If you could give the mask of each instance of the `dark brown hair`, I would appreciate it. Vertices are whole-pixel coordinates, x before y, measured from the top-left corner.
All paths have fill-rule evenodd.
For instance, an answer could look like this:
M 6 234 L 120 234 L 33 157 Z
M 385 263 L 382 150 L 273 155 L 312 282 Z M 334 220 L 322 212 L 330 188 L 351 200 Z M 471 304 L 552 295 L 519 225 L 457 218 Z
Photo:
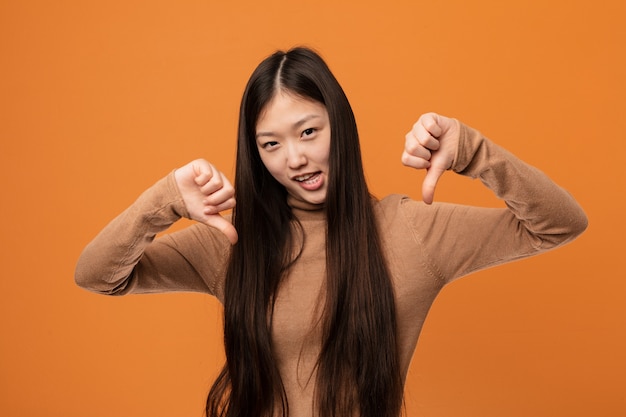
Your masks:
M 288 401 L 272 352 L 271 329 L 274 295 L 293 261 L 292 224 L 297 224 L 286 201 L 286 191 L 270 174 L 261 161 L 255 139 L 257 118 L 279 89 L 321 103 L 327 108 L 331 129 L 331 147 L 329 157 L 329 182 L 325 205 L 327 229 L 325 305 L 322 315 L 323 339 L 318 361 L 315 408 L 320 416 L 396 417 L 401 413 L 403 384 L 399 366 L 394 295 L 363 170 L 357 128 L 351 107 L 340 85 L 319 55 L 307 48 L 295 48 L 285 52 L 279 51 L 262 61 L 253 73 L 244 92 L 240 109 L 235 185 L 237 205 L 233 212 L 233 222 L 239 234 L 239 242 L 233 248 L 225 283 L 224 339 L 227 362 L 208 395 L 206 410 L 208 417 L 244 417 L 288 415 Z

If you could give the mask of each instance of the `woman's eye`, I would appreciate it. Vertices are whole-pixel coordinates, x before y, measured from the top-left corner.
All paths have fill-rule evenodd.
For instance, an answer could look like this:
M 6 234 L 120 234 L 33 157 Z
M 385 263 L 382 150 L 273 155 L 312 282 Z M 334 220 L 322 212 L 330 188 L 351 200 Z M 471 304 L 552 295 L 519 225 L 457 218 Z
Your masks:
M 309 129 L 305 129 L 302 133 L 303 136 L 308 136 L 312 135 L 315 131 L 315 129 L 313 128 L 307 128 Z
M 262 146 L 263 149 L 269 150 L 273 148 L 278 145 L 278 142 L 274 141 L 269 141 L 265 143 Z

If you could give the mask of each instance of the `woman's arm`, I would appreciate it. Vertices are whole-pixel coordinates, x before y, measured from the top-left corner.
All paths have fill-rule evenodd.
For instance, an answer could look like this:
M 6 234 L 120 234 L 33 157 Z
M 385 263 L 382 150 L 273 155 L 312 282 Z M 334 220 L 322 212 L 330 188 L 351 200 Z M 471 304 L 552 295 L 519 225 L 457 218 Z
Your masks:
M 79 286 L 98 293 L 116 295 L 135 293 L 174 291 L 196 291 L 214 293 L 224 270 L 230 247 L 237 239 L 236 231 L 229 221 L 220 216 L 219 211 L 234 207 L 234 191 L 226 178 L 205 161 L 197 160 L 175 171 L 144 192 L 132 205 L 107 225 L 83 251 L 76 266 L 75 279 Z M 181 217 L 186 217 L 203 222 L 156 240 L 155 236 L 166 229 Z
M 409 222 L 415 226 L 415 238 L 427 253 L 437 274 L 447 282 L 476 270 L 539 253 L 569 242 L 584 231 L 587 226 L 587 216 L 569 193 L 557 185 L 539 170 L 525 163 L 509 152 L 487 139 L 479 132 L 456 121 L 438 115 L 430 114 L 422 117 L 407 138 L 407 144 L 403 161 L 410 166 L 429 169 L 423 184 L 424 201 L 431 202 L 437 180 L 447 168 L 471 178 L 478 178 L 504 202 L 508 208 L 496 209 L 462 206 L 450 204 L 438 204 L 430 206 L 419 205 L 406 199 L 403 206 Z

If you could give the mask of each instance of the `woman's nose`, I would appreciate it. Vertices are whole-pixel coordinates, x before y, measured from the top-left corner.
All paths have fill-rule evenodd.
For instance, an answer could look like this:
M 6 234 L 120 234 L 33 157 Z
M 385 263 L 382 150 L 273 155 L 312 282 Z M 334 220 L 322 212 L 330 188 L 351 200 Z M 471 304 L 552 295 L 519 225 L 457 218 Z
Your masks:
M 287 155 L 287 161 L 289 168 L 294 169 L 300 168 L 301 166 L 305 165 L 307 160 L 302 148 L 299 144 L 292 144 L 288 146 Z

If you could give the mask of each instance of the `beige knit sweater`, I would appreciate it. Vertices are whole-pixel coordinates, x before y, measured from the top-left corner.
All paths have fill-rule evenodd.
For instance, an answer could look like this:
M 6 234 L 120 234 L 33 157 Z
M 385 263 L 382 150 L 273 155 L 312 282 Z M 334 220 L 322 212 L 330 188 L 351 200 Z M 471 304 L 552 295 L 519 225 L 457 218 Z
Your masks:
M 401 367 L 406 375 L 426 315 L 436 296 L 446 283 L 477 270 L 540 253 L 570 241 L 585 230 L 588 218 L 572 197 L 538 170 L 524 163 L 471 128 L 461 125 L 458 151 L 452 167 L 453 172 L 479 179 L 506 203 L 507 208 L 484 208 L 438 203 L 429 206 L 400 195 L 391 195 L 374 204 L 396 296 Z M 136 202 L 116 218 L 86 247 L 77 264 L 75 280 L 80 286 L 99 293 L 114 295 L 179 291 L 208 292 L 223 302 L 223 283 L 230 247 L 228 240 L 219 231 L 198 223 L 155 240 L 155 236 L 187 213 L 172 173 L 143 193 Z M 315 317 L 319 290 L 324 283 L 325 257 L 325 217 L 323 208 L 290 201 L 294 215 L 301 221 L 306 237 L 303 252 L 280 288 L 275 307 L 273 333 L 277 361 L 286 391 L 291 417 L 311 416 L 315 376 L 314 366 L 320 345 L 320 333 L 311 327 Z

